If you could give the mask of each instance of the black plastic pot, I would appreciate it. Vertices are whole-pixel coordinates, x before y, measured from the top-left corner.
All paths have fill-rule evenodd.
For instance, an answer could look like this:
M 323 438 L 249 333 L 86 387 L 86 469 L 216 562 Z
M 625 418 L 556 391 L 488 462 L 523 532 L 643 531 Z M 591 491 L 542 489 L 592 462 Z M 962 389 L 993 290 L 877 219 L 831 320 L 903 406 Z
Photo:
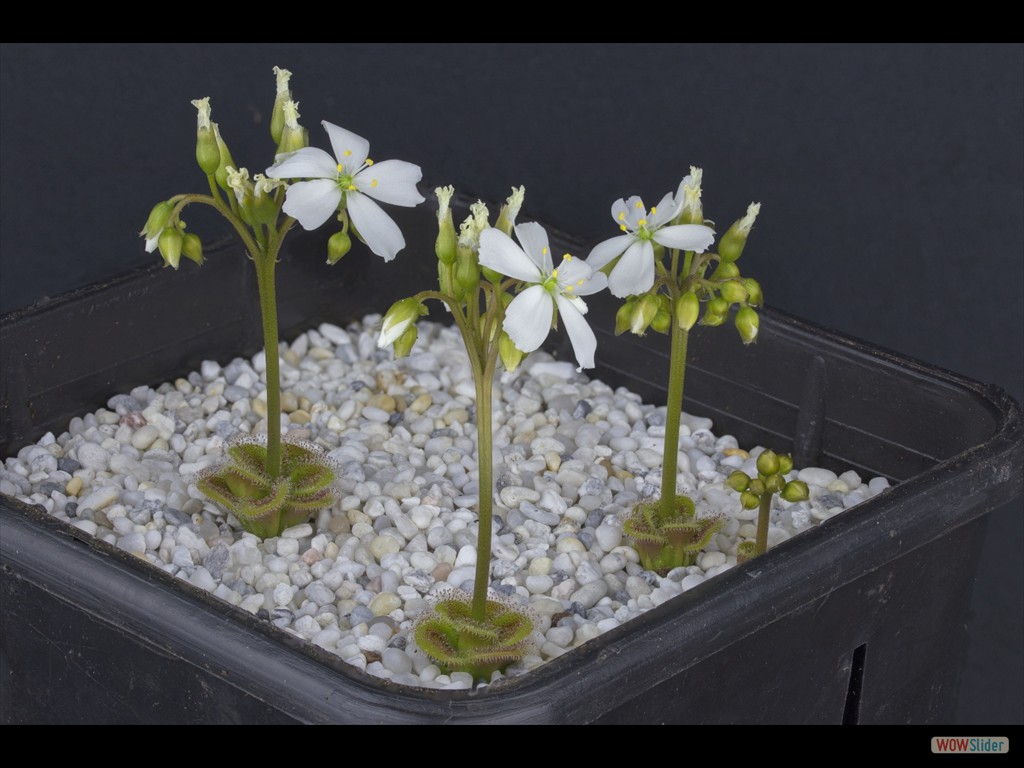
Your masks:
M 952 720 L 965 646 L 965 621 L 987 513 L 1023 492 L 1024 440 L 1020 407 L 1003 392 L 767 310 L 763 313 L 759 343 L 746 348 L 724 331 L 693 335 L 685 406 L 746 443 L 793 451 L 796 462 L 889 477 L 895 487 L 540 668 L 528 676 L 472 693 L 402 689 L 365 674 L 258 619 L 10 498 L 0 500 L 3 629 L 0 647 L 0 708 L 4 722 L 567 722 L 572 723 L 793 722 L 938 722 Z M 178 272 L 151 268 L 2 318 L 2 456 L 10 453 L 131 387 L 174 379 L 207 360 L 254 353 L 261 346 L 253 271 L 234 250 L 215 252 L 200 271 L 188 263 Z M 323 238 L 297 233 L 278 280 L 283 339 L 325 320 L 342 324 L 432 284 L 434 254 L 410 249 L 389 266 L 365 252 L 352 254 L 332 271 L 322 264 Z M 603 335 L 596 376 L 663 402 L 668 346 L 662 338 Z M 435 219 L 425 210 L 408 212 L 399 220 L 410 243 L 433 243 Z M 615 304 L 610 298 L 592 303 L 594 325 L 610 327 Z

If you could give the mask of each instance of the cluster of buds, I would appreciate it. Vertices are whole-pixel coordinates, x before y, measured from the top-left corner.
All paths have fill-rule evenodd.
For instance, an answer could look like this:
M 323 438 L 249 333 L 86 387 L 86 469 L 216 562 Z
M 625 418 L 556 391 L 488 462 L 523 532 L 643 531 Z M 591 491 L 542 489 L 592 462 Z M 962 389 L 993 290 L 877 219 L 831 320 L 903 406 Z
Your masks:
M 793 470 L 793 460 L 788 454 L 777 454 L 770 450 L 764 450 L 758 457 L 756 462 L 757 476 L 753 478 L 738 469 L 726 479 L 726 484 L 740 494 L 740 500 L 744 509 L 760 509 L 756 542 L 745 542 L 741 547 L 739 560 L 744 560 L 759 554 L 763 554 L 766 549 L 768 519 L 773 495 L 778 493 L 781 498 L 788 502 L 806 501 L 809 497 L 808 485 L 800 480 L 787 480 L 785 476 Z
M 140 235 L 146 238 L 146 251 L 150 253 L 158 249 L 165 265 L 177 269 L 182 255 L 198 264 L 203 264 L 202 244 L 199 237 L 193 233 L 185 231 L 185 224 L 176 213 L 176 202 L 174 198 L 158 203 L 152 210 Z

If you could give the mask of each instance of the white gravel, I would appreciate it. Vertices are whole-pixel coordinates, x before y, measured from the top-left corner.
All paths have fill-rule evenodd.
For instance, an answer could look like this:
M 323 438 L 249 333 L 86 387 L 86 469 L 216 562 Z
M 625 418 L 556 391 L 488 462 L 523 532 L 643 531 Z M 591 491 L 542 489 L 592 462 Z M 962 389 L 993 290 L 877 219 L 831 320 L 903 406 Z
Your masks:
M 199 371 L 153 389 L 145 386 L 111 397 L 105 408 L 72 420 L 66 432 L 22 449 L 0 467 L 0 492 L 46 508 L 49 513 L 342 658 L 369 673 L 406 685 L 462 689 L 474 684 L 466 674 L 443 675 L 414 645 L 411 620 L 441 591 L 471 588 L 475 561 L 477 484 L 474 386 L 457 331 L 421 322 L 419 341 L 411 357 L 396 361 L 375 346 L 379 315 L 344 329 L 327 323 L 282 346 L 283 429 L 322 446 L 339 465 L 338 502 L 315 518 L 262 543 L 195 490 L 195 474 L 220 459 L 231 436 L 266 430 L 265 356 L 202 364 Z M 678 488 L 694 497 L 700 515 L 721 514 L 729 520 L 692 567 L 676 569 L 663 578 L 644 570 L 621 527 L 634 502 L 658 495 L 666 410 L 576 373 L 573 365 L 538 351 L 514 374 L 502 374 L 495 383 L 494 433 L 496 496 L 491 589 L 532 608 L 535 618 L 534 651 L 505 674 L 516 676 L 735 566 L 737 543 L 754 535 L 756 510 L 745 511 L 723 481 L 736 467 L 752 474 L 760 446 L 741 451 L 734 437 L 713 435 L 709 419 L 682 414 Z M 864 482 L 855 472 L 806 467 L 790 474 L 809 484 L 810 500 L 792 504 L 776 499 L 769 539 L 772 546 L 882 491 L 889 485 L 883 477 Z

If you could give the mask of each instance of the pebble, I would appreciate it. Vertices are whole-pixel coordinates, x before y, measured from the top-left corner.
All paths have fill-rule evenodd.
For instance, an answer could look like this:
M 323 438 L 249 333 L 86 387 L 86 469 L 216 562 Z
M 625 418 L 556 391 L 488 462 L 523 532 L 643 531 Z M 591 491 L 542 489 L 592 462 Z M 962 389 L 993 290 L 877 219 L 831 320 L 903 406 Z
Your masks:
M 0 489 L 34 505 L 45 502 L 85 534 L 95 535 L 374 674 L 427 687 L 470 688 L 474 682 L 464 673 L 445 675 L 408 641 L 415 617 L 448 588 L 472 588 L 476 558 L 478 479 L 475 448 L 474 386 L 457 331 L 423 322 L 414 354 L 396 361 L 376 347 L 378 315 L 344 328 L 326 323 L 283 346 L 282 426 L 322 446 L 338 465 L 336 505 L 264 542 L 239 530 L 236 522 L 195 490 L 194 474 L 219 461 L 232 434 L 265 428 L 265 356 L 201 364 L 200 370 L 155 389 L 143 386 L 109 399 L 104 409 L 73 419 L 65 434 L 50 434 L 0 465 Z M 629 393 L 586 380 L 571 364 L 537 351 L 518 372 L 496 378 L 494 423 L 496 498 L 490 574 L 493 593 L 531 608 L 538 641 L 528 660 L 505 674 L 520 674 L 735 566 L 735 543 L 754 536 L 756 513 L 740 512 L 737 495 L 724 486 L 725 473 L 755 462 L 732 436 L 714 436 L 710 419 L 682 414 L 678 487 L 693 491 L 702 514 L 722 513 L 729 523 L 692 567 L 661 577 L 644 570 L 621 525 L 635 502 L 658 494 L 666 412 Z M 768 538 L 771 546 L 889 487 L 887 480 L 805 466 L 793 475 L 813 486 L 811 501 L 776 505 Z

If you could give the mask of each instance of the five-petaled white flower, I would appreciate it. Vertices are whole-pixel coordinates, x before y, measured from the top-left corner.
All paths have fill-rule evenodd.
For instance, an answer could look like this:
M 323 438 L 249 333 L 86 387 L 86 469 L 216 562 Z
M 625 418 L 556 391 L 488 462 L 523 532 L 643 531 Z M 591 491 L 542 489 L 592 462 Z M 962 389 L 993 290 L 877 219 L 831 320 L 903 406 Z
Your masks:
M 515 226 L 515 233 L 522 247 L 498 229 L 486 228 L 479 236 L 479 263 L 502 274 L 530 285 L 513 299 L 506 310 L 503 327 L 516 347 L 524 353 L 532 352 L 540 346 L 550 331 L 555 311 L 562 318 L 579 365 L 578 370 L 594 367 L 596 337 L 583 316 L 588 311 L 585 302 L 579 297 L 592 294 L 603 289 L 607 281 L 605 275 L 594 271 L 583 261 L 566 254 L 556 269 L 553 264 L 547 233 L 538 223 L 526 223 Z
M 421 167 L 404 161 L 390 160 L 375 163 L 368 157 L 369 143 L 366 139 L 324 120 L 323 125 L 329 136 L 335 157 L 318 148 L 308 147 L 292 152 L 268 169 L 266 175 L 271 178 L 310 179 L 289 185 L 283 211 L 299 221 L 306 230 L 316 229 L 323 224 L 344 204 L 354 226 L 373 252 L 389 262 L 405 245 L 405 240 L 397 225 L 374 200 L 407 207 L 415 206 L 426 199 L 416 190 L 416 184 L 422 177 Z
M 678 213 L 683 203 L 682 195 L 674 196 L 670 193 L 648 212 L 639 196 L 618 200 L 612 206 L 611 211 L 613 218 L 625 234 L 611 238 L 595 246 L 587 258 L 587 264 L 597 271 L 621 255 L 621 259 L 612 269 L 608 282 L 610 293 L 620 298 L 641 294 L 650 289 L 654 282 L 655 272 L 653 241 L 669 248 L 702 252 L 710 246 L 714 238 L 714 231 L 705 225 L 689 224 L 666 226 Z

